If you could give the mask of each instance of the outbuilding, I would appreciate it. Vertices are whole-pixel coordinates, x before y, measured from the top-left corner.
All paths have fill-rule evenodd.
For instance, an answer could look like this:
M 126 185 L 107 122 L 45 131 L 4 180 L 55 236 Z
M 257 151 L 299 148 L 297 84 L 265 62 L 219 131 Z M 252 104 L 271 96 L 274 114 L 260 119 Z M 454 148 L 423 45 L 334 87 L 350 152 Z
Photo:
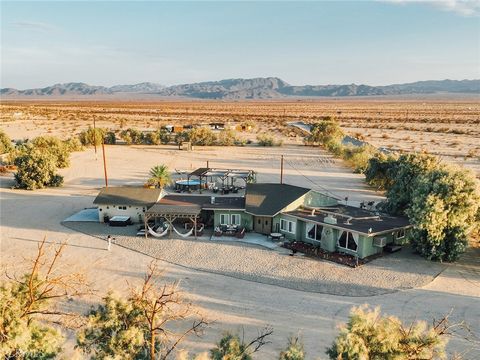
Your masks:
M 129 216 L 132 222 L 143 222 L 145 212 L 161 198 L 162 193 L 162 189 L 157 189 L 138 187 L 103 187 L 93 203 L 98 206 L 99 220 L 101 222 L 105 222 L 114 216 Z

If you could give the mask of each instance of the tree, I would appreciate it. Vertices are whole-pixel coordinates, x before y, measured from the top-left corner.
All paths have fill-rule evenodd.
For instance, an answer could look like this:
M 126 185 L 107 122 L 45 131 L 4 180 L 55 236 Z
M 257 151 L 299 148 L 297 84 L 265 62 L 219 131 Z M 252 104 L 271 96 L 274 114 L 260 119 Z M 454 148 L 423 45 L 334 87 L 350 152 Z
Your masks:
M 260 350 L 261 347 L 268 343 L 267 338 L 273 333 L 273 329 L 267 327 L 261 331 L 257 337 L 248 343 L 241 339 L 239 335 L 226 332 L 213 349 L 211 349 L 210 353 L 212 360 L 251 360 L 253 359 L 252 355 Z
M 311 129 L 311 133 L 306 139 L 307 143 L 318 144 L 328 146 L 333 143 L 340 143 L 344 136 L 344 134 L 340 127 L 339 123 L 335 118 L 329 117 L 325 117 L 324 119 L 312 125 Z
M 150 145 L 157 145 L 161 143 L 161 141 L 160 136 L 158 131 L 154 131 L 156 132 L 147 132 L 144 136 L 144 143 Z
M 369 159 L 368 164 L 364 172 L 365 178 L 366 176 L 366 181 L 369 185 L 373 186 L 379 190 L 385 190 L 391 188 L 395 179 L 391 177 L 392 169 L 395 165 L 397 160 L 394 156 L 387 156 L 378 152 L 374 156 Z
M 23 145 L 20 154 L 14 160 L 14 164 L 17 168 L 17 172 L 15 173 L 16 187 L 31 190 L 50 186 L 55 187 L 61 186 L 63 183 L 63 177 L 57 174 L 56 173 L 56 158 L 49 152 L 42 151 L 34 147 L 30 144 Z
M 82 144 L 82 145 L 86 146 L 91 145 L 101 145 L 102 141 L 105 137 L 105 135 L 106 131 L 104 129 L 100 128 L 96 128 L 88 127 L 88 129 L 87 130 L 83 130 L 79 135 L 79 139 Z
M 70 164 L 70 152 L 69 148 L 66 143 L 55 137 L 51 136 L 39 136 L 32 140 L 31 144 L 42 152 L 47 152 L 51 154 L 55 160 L 55 166 L 59 168 L 67 168 Z
M 137 288 L 130 287 L 130 296 L 125 302 L 109 295 L 104 300 L 104 304 L 91 311 L 88 317 L 88 324 L 77 336 L 77 347 L 87 354 L 91 354 L 96 359 L 108 359 L 117 358 L 163 360 L 170 358 L 181 342 L 188 336 L 192 334 L 199 335 L 207 323 L 192 307 L 192 305 L 184 300 L 178 288 L 178 283 L 166 284 L 159 284 L 160 274 L 156 265 L 153 261 L 149 266 L 141 286 Z M 185 330 L 176 333 L 171 330 L 174 324 L 179 325 L 190 318 L 194 318 L 190 326 Z
M 117 144 L 116 143 L 116 137 L 115 132 L 111 131 L 107 131 L 104 136 L 104 144 L 113 145 Z
M 13 150 L 13 146 L 11 142 L 11 140 L 8 136 L 4 131 L 0 129 L 0 154 L 8 153 Z
M 444 261 L 455 261 L 460 254 L 464 252 L 468 243 L 468 236 L 477 224 L 477 217 L 480 207 L 480 186 L 474 175 L 469 171 L 448 166 L 443 166 L 420 176 L 417 180 L 411 194 L 411 202 L 406 212 L 415 228 L 410 238 L 415 250 L 428 259 Z
M 195 128 L 191 130 L 189 134 L 190 140 L 192 143 L 192 145 L 209 146 L 214 145 L 217 139 L 216 136 L 210 128 L 202 127 L 198 128 Z
M 87 326 L 77 334 L 77 347 L 81 349 L 84 353 L 92 355 L 92 359 L 105 359 L 109 358 L 128 359 L 148 359 L 148 350 L 145 345 L 146 345 L 145 333 L 147 329 L 144 325 L 142 319 L 142 313 L 140 308 L 130 301 L 126 301 L 110 293 L 102 299 L 104 303 L 89 312 Z
M 372 360 L 401 359 L 409 360 L 420 359 L 445 359 L 445 348 L 447 341 L 446 337 L 451 327 L 448 323 L 448 316 L 430 326 L 423 321 L 418 321 L 406 326 L 395 316 L 381 316 L 379 307 L 372 310 L 365 305 L 360 307 L 354 307 L 350 314 L 348 323 L 342 326 L 339 334 L 334 341 L 332 345 L 326 352 L 331 360 L 359 360 L 368 359 Z
M 151 176 L 148 181 L 149 184 L 153 185 L 158 188 L 162 189 L 171 182 L 171 175 L 166 165 L 158 165 L 151 168 L 150 172 L 150 176 Z
M 175 136 L 175 143 L 178 145 L 183 144 L 181 143 L 190 141 L 190 131 L 184 131 L 177 133 Z
M 403 215 L 411 202 L 413 193 L 417 185 L 417 179 L 431 171 L 438 166 L 438 159 L 432 155 L 426 154 L 404 154 L 399 157 L 388 170 L 387 175 L 391 180 L 391 186 L 387 190 L 386 194 L 387 200 L 385 207 L 386 211 L 395 215 Z
M 68 319 L 76 318 L 75 314 L 60 311 L 55 304 L 59 301 L 89 293 L 88 286 L 83 275 L 75 273 L 59 273 L 57 265 L 64 248 L 64 244 L 53 250 L 53 255 L 47 256 L 45 245 L 46 238 L 38 245 L 38 250 L 29 272 L 19 278 L 7 275 L 8 281 L 3 282 L 0 286 L 0 357 L 7 359 L 53 359 L 60 353 L 64 339 L 62 334 L 50 323 L 61 323 L 68 326 Z
M 287 348 L 281 352 L 279 356 L 279 360 L 304 360 L 305 358 L 305 353 L 303 344 L 298 337 L 291 337 L 290 339 L 289 337 Z

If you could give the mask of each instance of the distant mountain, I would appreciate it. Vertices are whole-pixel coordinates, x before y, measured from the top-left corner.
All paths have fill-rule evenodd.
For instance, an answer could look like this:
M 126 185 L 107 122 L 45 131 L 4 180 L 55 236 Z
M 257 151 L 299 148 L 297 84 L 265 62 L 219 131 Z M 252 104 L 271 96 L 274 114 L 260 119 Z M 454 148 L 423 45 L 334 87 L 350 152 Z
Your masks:
M 110 87 L 109 90 L 114 93 L 120 92 L 131 93 L 148 93 L 157 92 L 165 88 L 166 87 L 160 84 L 148 82 L 142 82 L 144 83 L 140 83 L 132 85 L 118 85 Z
M 177 85 L 166 87 L 159 84 L 147 82 L 131 85 L 118 85 L 110 87 L 93 86 L 82 83 L 74 83 L 58 84 L 43 88 L 23 90 L 8 88 L 1 89 L 0 93 L 3 98 L 50 96 L 54 97 L 71 96 L 101 96 L 106 95 L 116 97 L 127 97 L 131 94 L 164 97 L 174 97 L 206 99 L 272 99 L 294 97 L 341 97 L 403 95 L 448 94 L 480 94 L 480 80 L 453 80 L 425 81 L 403 84 L 397 84 L 385 86 L 375 86 L 351 84 L 347 85 L 315 85 L 293 86 L 276 77 L 269 77 L 265 78 L 241 79 L 231 79 L 216 81 Z

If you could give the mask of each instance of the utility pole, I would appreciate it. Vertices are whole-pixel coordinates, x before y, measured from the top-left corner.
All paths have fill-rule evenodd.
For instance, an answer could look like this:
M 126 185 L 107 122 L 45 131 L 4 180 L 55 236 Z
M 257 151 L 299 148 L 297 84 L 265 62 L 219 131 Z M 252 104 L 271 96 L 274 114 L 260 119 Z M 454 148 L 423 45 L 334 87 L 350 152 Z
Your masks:
M 206 166 L 208 169 L 209 167 L 209 162 L 207 159 Z
M 106 157 L 104 143 L 103 138 L 102 141 L 102 147 L 103 159 L 104 171 L 105 183 L 105 187 L 108 187 L 108 179 L 107 174 L 106 161 Z
M 93 122 L 94 138 L 94 142 L 93 140 L 94 144 L 95 154 L 95 158 L 97 161 L 97 154 L 96 137 L 96 120 L 94 116 L 93 118 Z M 103 144 L 103 141 L 102 142 Z
M 283 177 L 284 161 L 284 155 L 281 155 L 281 167 L 280 180 L 280 184 L 283 184 Z

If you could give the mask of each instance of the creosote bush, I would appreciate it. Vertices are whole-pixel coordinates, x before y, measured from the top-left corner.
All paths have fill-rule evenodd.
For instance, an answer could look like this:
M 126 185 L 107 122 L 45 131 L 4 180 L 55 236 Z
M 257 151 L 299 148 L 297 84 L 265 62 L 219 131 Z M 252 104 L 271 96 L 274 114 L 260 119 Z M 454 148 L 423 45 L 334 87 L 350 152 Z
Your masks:
M 257 141 L 259 146 L 267 147 L 280 146 L 284 143 L 281 140 L 275 141 L 274 137 L 270 135 L 264 134 L 259 134 L 257 137 Z
M 372 310 L 365 306 L 352 308 L 348 323 L 342 326 L 338 335 L 330 348 L 326 352 L 330 359 L 335 360 L 341 359 L 358 360 L 369 359 L 373 360 L 396 359 L 414 360 L 419 359 L 442 359 L 446 358 L 445 354 L 446 338 L 449 329 L 447 317 L 429 327 L 425 321 L 418 321 L 406 326 L 395 316 L 381 316 L 379 307 Z
M 3 154 L 11 152 L 13 150 L 13 146 L 11 140 L 8 136 L 4 131 L 0 129 L 0 154 Z

